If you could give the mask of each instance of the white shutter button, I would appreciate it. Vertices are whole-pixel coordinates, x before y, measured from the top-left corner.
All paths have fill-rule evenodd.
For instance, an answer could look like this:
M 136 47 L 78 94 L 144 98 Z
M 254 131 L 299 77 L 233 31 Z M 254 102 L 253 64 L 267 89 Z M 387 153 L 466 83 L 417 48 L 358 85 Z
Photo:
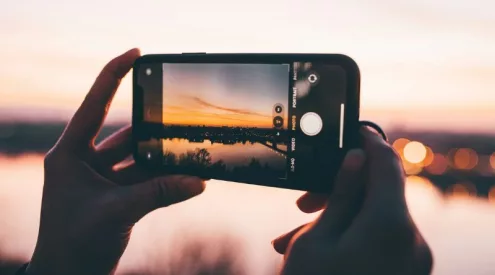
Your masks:
M 313 112 L 308 112 L 301 117 L 300 122 L 300 126 L 303 133 L 309 136 L 314 136 L 320 133 L 321 130 L 323 125 L 321 117 L 317 114 Z

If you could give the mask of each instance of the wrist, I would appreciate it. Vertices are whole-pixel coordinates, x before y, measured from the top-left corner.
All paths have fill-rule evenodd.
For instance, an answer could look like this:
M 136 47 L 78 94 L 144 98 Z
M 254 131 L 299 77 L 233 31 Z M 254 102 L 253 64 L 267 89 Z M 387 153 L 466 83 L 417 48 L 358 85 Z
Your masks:
M 96 275 L 114 275 L 117 265 L 112 270 L 102 266 L 94 265 L 94 263 L 88 262 L 86 257 L 82 256 L 70 255 L 72 253 L 59 253 L 51 251 L 48 251 L 43 253 L 35 252 L 30 262 L 26 266 L 24 273 L 20 273 L 19 275 L 89 275 L 87 274 Z
M 71 263 L 69 255 L 52 250 L 41 250 L 38 246 L 32 256 L 31 261 L 27 264 L 24 275 L 59 275 L 72 274 L 76 275 L 72 267 L 77 267 L 77 264 Z

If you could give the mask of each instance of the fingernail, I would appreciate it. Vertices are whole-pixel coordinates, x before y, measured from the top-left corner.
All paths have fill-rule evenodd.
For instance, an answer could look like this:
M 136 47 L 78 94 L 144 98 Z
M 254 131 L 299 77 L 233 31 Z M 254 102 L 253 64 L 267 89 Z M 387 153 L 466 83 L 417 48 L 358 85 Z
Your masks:
M 124 55 L 132 53 L 135 54 L 140 54 L 140 49 L 138 48 L 133 48 L 129 50 L 125 53 L 124 54 Z
M 353 170 L 359 170 L 362 166 L 364 164 L 365 158 L 365 154 L 363 150 L 359 149 L 351 149 L 347 154 L 344 160 L 344 164 L 343 165 L 346 169 Z
M 141 52 L 139 48 L 133 48 L 120 55 L 120 57 L 123 57 L 135 59 L 141 56 Z
M 305 200 L 305 196 L 303 196 L 299 197 L 296 201 L 296 205 L 298 205 L 302 202 L 300 201 L 303 201 Z
M 272 246 L 277 253 L 282 254 L 283 254 L 284 251 L 283 250 L 280 246 L 276 244 L 276 243 L 278 239 L 278 238 L 276 239 L 271 242 Z

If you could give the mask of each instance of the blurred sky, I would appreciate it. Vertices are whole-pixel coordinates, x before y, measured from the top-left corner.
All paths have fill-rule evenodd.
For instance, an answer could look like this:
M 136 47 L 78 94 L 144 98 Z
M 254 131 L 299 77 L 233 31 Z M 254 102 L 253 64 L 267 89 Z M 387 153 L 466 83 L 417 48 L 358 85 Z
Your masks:
M 283 104 L 287 107 L 289 92 L 289 64 L 163 64 L 163 116 L 162 120 L 164 124 L 183 125 L 197 125 L 243 127 L 260 127 L 273 128 L 273 118 L 272 111 L 275 104 Z M 283 125 L 287 128 L 287 119 Z
M 495 0 L 421 0 L 411 1 L 389 0 L 385 1 L 265 0 L 237 1 L 220 0 L 202 1 L 112 1 L 21 0 L 17 1 L 4 1 L 0 10 L 0 116 L 3 120 L 18 119 L 68 119 L 84 97 L 93 80 L 105 63 L 113 57 L 132 47 L 140 47 L 144 53 L 173 53 L 197 51 L 216 52 L 299 52 L 344 53 L 356 60 L 362 72 L 362 118 L 371 118 L 385 126 L 408 126 L 416 128 L 452 129 L 495 133 L 495 48 Z M 131 113 L 131 79 L 126 78 L 112 108 L 109 119 L 129 121 Z

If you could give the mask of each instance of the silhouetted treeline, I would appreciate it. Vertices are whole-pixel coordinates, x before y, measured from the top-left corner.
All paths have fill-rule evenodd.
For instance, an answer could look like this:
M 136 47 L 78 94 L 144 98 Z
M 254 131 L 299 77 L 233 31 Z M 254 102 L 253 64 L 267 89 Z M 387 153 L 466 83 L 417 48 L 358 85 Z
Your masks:
M 197 175 L 202 175 L 209 178 L 214 178 L 226 180 L 257 183 L 275 180 L 285 175 L 285 167 L 276 168 L 271 166 L 265 162 L 264 164 L 252 156 L 246 165 L 228 165 L 229 160 L 220 160 L 213 162 L 210 152 L 204 148 L 197 148 L 194 150 L 189 150 L 179 155 L 177 155 L 170 151 L 166 151 L 162 157 L 162 163 L 170 172 L 179 174 L 190 173 Z M 239 155 L 244 155 L 241 151 Z
M 247 127 L 229 127 L 225 126 L 221 127 L 217 127 L 201 125 L 197 126 L 190 125 L 188 126 L 178 125 L 166 126 L 162 124 L 152 123 L 141 124 L 139 132 L 140 136 L 137 138 L 145 140 L 152 138 L 173 138 L 186 139 L 190 141 L 198 142 L 206 140 L 210 140 L 214 143 L 219 143 L 230 144 L 250 142 L 266 142 L 284 144 L 288 144 L 288 130 L 269 128 Z

